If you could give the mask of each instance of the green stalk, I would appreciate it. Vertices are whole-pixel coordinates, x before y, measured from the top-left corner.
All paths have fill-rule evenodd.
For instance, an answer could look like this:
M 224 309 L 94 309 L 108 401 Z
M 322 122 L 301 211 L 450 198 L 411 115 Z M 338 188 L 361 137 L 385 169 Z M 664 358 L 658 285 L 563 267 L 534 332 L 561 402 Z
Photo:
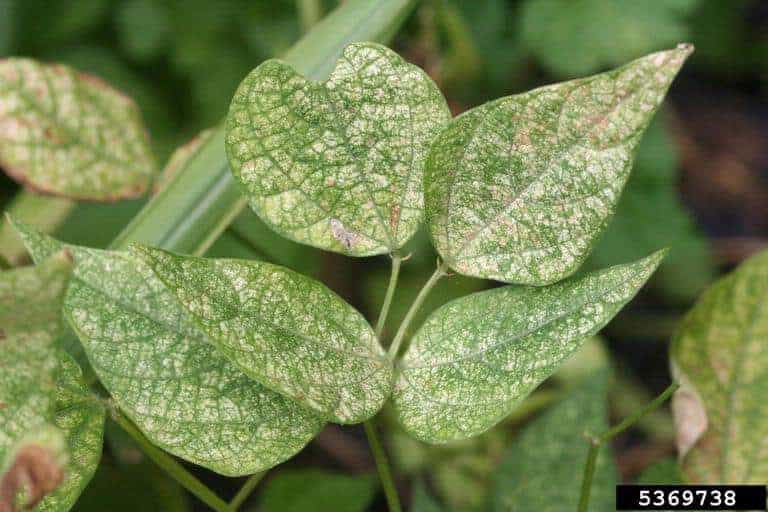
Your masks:
M 42 195 L 26 190 L 20 190 L 4 211 L 46 233 L 50 233 L 60 226 L 76 206 L 76 202 L 71 199 Z M 23 263 L 27 257 L 27 251 L 8 221 L 4 221 L 0 226 L 0 260 L 4 260 L 10 266 L 17 266 Z
M 379 315 L 375 329 L 376 337 L 380 340 L 386 321 L 394 294 L 397 286 L 402 258 L 398 253 L 393 253 L 391 256 L 392 261 L 390 279 L 381 310 Z
M 600 448 L 614 437 L 628 429 L 647 414 L 655 410 L 668 400 L 679 387 L 678 383 L 674 382 L 652 401 L 636 412 L 622 421 L 617 425 L 597 437 L 589 437 L 590 445 L 583 477 L 578 512 L 587 512 L 589 503 L 592 483 L 596 466 L 596 462 Z
M 297 0 L 296 5 L 299 17 L 300 25 L 303 33 L 309 31 L 322 17 L 322 6 L 320 0 Z
M 111 417 L 141 448 L 144 453 L 156 464 L 191 493 L 217 512 L 230 512 L 230 506 L 188 471 L 178 462 L 166 453 L 153 445 L 139 430 L 135 425 L 115 409 Z
M 389 512 L 401 512 L 401 506 L 387 456 L 382 444 L 379 439 L 373 419 L 367 421 L 363 424 L 367 439 L 376 464 L 380 479 L 388 506 Z
M 424 301 L 433 288 L 442 277 L 446 275 L 449 269 L 444 262 L 439 262 L 435 271 L 422 288 L 409 309 L 399 328 L 393 341 L 388 351 L 388 356 L 393 360 L 398 354 L 403 340 L 409 326 L 416 314 L 422 306 Z
M 212 136 L 159 194 L 152 198 L 112 244 L 112 248 L 125 249 L 132 241 L 189 254 L 202 254 L 240 212 L 245 202 L 229 171 L 224 149 L 224 126 L 218 125 Z M 364 40 L 387 42 L 395 33 L 416 4 L 416 0 L 348 0 L 321 21 L 286 53 L 282 58 L 307 77 L 321 80 L 331 71 L 342 49 L 351 42 Z
M 266 470 L 262 472 L 256 473 L 250 476 L 232 499 L 229 503 L 229 508 L 231 512 L 236 512 L 267 473 Z

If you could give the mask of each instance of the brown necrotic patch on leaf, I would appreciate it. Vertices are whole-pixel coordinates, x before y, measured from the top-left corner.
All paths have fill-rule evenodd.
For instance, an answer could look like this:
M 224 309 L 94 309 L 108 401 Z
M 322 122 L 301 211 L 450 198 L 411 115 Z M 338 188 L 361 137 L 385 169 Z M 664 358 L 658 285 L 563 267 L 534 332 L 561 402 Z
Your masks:
M 37 444 L 28 444 L 21 447 L 16 453 L 13 461 L 0 482 L 0 512 L 15 512 L 19 510 L 30 510 L 43 500 L 45 496 L 51 493 L 60 486 L 64 478 L 64 473 L 58 457 L 52 450 Z M 22 499 L 18 500 L 21 494 Z
M 0 164 L 9 176 L 36 192 L 86 200 L 109 201 L 140 196 L 145 192 L 156 169 L 138 107 L 132 100 L 100 79 L 59 64 L 45 64 L 23 58 L 0 59 Z

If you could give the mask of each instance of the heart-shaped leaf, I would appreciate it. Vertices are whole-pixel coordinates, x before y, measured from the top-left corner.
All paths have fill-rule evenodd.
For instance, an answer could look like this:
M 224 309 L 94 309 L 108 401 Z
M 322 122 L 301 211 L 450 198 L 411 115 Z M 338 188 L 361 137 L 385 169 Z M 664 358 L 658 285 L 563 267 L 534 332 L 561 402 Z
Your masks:
M 588 377 L 560 403 L 528 425 L 504 456 L 496 473 L 493 512 L 529 512 L 564 510 L 577 510 L 581 491 L 581 471 L 586 461 L 589 443 L 584 434 L 598 435 L 608 429 L 607 413 L 608 370 L 602 369 Z M 615 499 L 614 488 L 617 478 L 617 471 L 609 447 L 604 447 L 599 454 L 592 483 L 589 511 L 615 511 Z
M 367 321 L 353 308 L 320 282 L 279 266 L 258 261 L 185 257 L 152 248 L 133 246 L 135 250 L 193 316 L 218 349 L 245 373 L 266 386 L 316 411 L 328 420 L 340 423 L 357 423 L 365 420 L 377 413 L 390 393 L 392 368 Z
M 398 367 L 393 397 L 396 413 L 401 423 L 410 434 L 426 442 L 437 443 L 466 438 L 479 434 L 496 424 L 591 336 L 606 324 L 640 289 L 661 261 L 664 253 L 658 252 L 640 261 L 613 267 L 546 287 L 504 287 L 477 293 L 452 301 L 434 312 L 414 336 L 412 343 Z
M 673 399 L 678 446 L 684 474 L 691 483 L 765 483 L 768 479 L 768 410 L 765 404 L 765 394 L 768 389 L 768 276 L 768 251 L 763 251 L 742 264 L 737 270 L 717 282 L 705 292 L 683 322 L 672 343 L 671 354 L 674 372 L 681 385 Z
M 426 215 L 433 243 L 448 265 L 462 274 L 516 283 L 539 285 L 553 283 L 573 273 L 582 263 L 611 216 L 629 173 L 634 149 L 682 63 L 691 52 L 691 46 L 682 45 L 676 49 L 649 55 L 618 69 L 592 77 L 543 87 L 524 94 L 502 98 L 473 109 L 453 120 L 435 140 L 427 158 L 425 173 Z
M 62 65 L 48 65 L 24 58 L 0 59 L 0 164 L 11 177 L 35 190 L 73 198 L 105 201 L 141 196 L 148 187 L 156 169 L 138 108 L 134 102 L 99 79 Z
M 429 143 L 450 116 L 442 94 L 426 74 L 383 46 L 371 43 L 355 43 L 346 47 L 329 79 L 322 83 L 305 79 L 287 64 L 277 60 L 267 60 L 248 75 L 234 96 L 227 119 L 226 149 L 234 177 L 245 187 L 251 207 L 275 231 L 298 242 L 354 256 L 364 256 L 390 252 L 402 246 L 415 232 L 423 216 L 423 166 Z
M 140 260 L 128 254 L 68 246 L 77 263 L 64 306 L 65 315 L 82 342 L 90 362 L 103 384 L 121 408 L 152 442 L 178 456 L 226 475 L 244 475 L 267 469 L 295 455 L 319 430 L 324 422 L 307 410 L 251 380 L 219 354 L 170 292 Z M 60 242 L 40 234 L 14 221 L 34 259 L 39 259 L 63 246 Z
M 81 371 L 74 361 L 54 344 L 62 332 L 61 308 L 72 265 L 71 256 L 59 251 L 36 267 L 10 271 L 0 275 L 0 383 L 0 460 L 8 457 L 14 445 L 18 450 L 33 449 L 22 458 L 16 457 L 8 463 L 9 478 L 13 479 L 12 471 L 43 471 L 51 477 L 60 472 L 55 484 L 38 491 L 53 490 L 35 507 L 37 511 L 68 511 L 93 475 L 100 459 L 105 411 L 102 405 L 91 397 L 82 379 Z M 60 438 L 61 448 L 54 449 L 33 436 L 34 432 L 53 432 L 53 437 Z

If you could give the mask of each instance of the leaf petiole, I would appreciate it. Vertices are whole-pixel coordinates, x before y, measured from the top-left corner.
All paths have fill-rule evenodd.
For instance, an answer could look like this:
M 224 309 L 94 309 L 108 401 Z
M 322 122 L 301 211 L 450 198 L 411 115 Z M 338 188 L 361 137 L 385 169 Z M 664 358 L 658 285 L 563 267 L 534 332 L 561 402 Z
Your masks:
M 448 274 L 449 268 L 443 261 L 439 260 L 436 270 L 422 288 L 412 304 L 400 326 L 394 339 L 388 351 L 388 355 L 390 359 L 394 360 L 398 353 L 406 332 L 409 326 L 416 314 L 422 306 L 424 301 L 433 288 L 442 277 Z
M 403 260 L 402 256 L 395 251 L 391 256 L 392 261 L 390 278 L 389 283 L 375 329 L 376 337 L 380 340 L 386 321 L 394 294 L 397 286 L 400 270 L 401 263 Z
M 232 512 L 236 512 L 252 492 L 267 473 L 267 471 L 263 471 L 251 475 L 246 481 L 229 503 L 229 510 Z
M 679 387 L 678 382 L 674 382 L 652 401 L 632 415 L 626 418 L 618 424 L 597 437 L 592 436 L 588 436 L 590 445 L 583 476 L 580 500 L 579 501 L 578 512 L 587 512 L 589 503 L 592 481 L 595 472 L 596 462 L 599 451 L 603 444 L 610 441 L 614 437 L 628 429 L 648 413 L 656 409 L 666 402 Z

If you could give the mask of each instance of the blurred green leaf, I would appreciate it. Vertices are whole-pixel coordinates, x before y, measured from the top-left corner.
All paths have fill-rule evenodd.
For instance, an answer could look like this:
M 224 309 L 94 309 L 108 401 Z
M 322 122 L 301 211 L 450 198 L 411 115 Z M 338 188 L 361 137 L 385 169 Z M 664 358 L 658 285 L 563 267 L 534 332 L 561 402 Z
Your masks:
M 577 509 L 581 488 L 581 475 L 584 468 L 589 447 L 585 434 L 597 435 L 608 429 L 607 404 L 608 369 L 602 369 L 590 376 L 565 399 L 525 428 L 504 457 L 497 471 L 493 504 L 493 512 L 551 512 Z M 612 459 L 612 450 L 605 446 L 598 457 L 591 493 L 590 512 L 609 512 L 614 510 L 614 488 L 617 478 L 617 470 Z
M 96 30 L 107 18 L 111 4 L 110 0 L 57 0 L 53 2 L 46 0 L 25 0 L 18 2 L 19 12 L 19 24 L 25 28 L 17 33 L 23 47 L 28 48 L 45 49 L 56 46 L 82 38 L 88 33 Z
M 128 464 L 116 467 L 107 462 L 101 464 L 89 486 L 78 500 L 76 510 L 80 512 L 134 512 L 139 510 L 143 512 L 187 512 L 190 508 L 186 493 L 181 486 L 150 462 L 144 461 L 136 464 Z
M 677 155 L 670 135 L 662 117 L 650 125 L 638 149 L 634 167 L 624 193 L 619 202 L 615 215 L 596 247 L 587 264 L 589 268 L 600 268 L 636 258 L 662 247 L 668 247 L 670 252 L 651 282 L 669 301 L 682 302 L 693 300 L 702 289 L 714 279 L 716 269 L 705 238 L 680 200 L 677 190 Z
M 16 0 L 0 0 L 0 57 L 5 57 L 11 50 L 14 40 L 17 28 L 16 11 Z
M 570 77 L 587 74 L 687 40 L 689 35 L 685 19 L 692 11 L 699 0 L 655 0 L 651 2 L 642 2 L 623 0 L 525 0 L 520 19 L 520 27 L 524 43 L 547 70 L 560 77 Z
M 260 501 L 259 512 L 284 512 L 307 511 L 361 512 L 365 511 L 373 498 L 375 490 L 375 479 L 369 476 L 350 476 L 313 469 L 304 470 L 284 470 L 277 473 L 265 484 Z
M 711 286 L 701 297 L 682 323 L 672 343 L 671 354 L 673 374 L 681 386 L 675 393 L 672 404 L 676 427 L 678 452 L 685 477 L 693 483 L 759 484 L 768 481 L 768 417 L 766 413 L 765 396 L 768 386 L 768 307 L 768 251 L 762 251 L 743 263 L 734 271 Z
M 423 481 L 419 480 L 414 486 L 411 509 L 411 512 L 442 512 L 442 508 L 428 492 Z
M 684 484 L 682 474 L 677 460 L 673 458 L 667 458 L 659 461 L 655 462 L 644 470 L 638 479 L 637 484 L 657 484 L 662 485 L 664 484 L 671 485 Z
M 154 0 L 130 0 L 119 5 L 116 15 L 116 26 L 118 39 L 128 55 L 137 60 L 142 61 L 157 57 L 167 44 L 170 33 L 170 14 L 165 4 Z

